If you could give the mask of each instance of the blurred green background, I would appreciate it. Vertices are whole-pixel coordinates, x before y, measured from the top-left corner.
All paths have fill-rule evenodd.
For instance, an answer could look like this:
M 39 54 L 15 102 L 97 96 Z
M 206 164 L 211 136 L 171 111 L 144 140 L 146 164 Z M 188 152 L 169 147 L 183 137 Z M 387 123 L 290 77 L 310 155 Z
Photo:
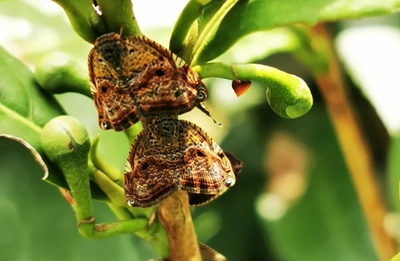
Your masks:
M 195 110 L 182 116 L 201 126 L 226 150 L 232 153 L 244 162 L 244 167 L 235 186 L 224 195 L 206 206 L 193 209 L 194 220 L 199 240 L 227 256 L 230 261 L 255 260 L 300 261 L 327 260 L 338 261 L 377 260 L 359 203 L 324 105 L 308 69 L 287 52 L 291 39 L 289 32 L 283 28 L 250 35 L 219 59 L 228 62 L 256 62 L 266 64 L 300 76 L 309 84 L 314 97 L 314 106 L 308 114 L 296 120 L 283 119 L 272 112 L 265 99 L 265 88 L 254 82 L 248 92 L 238 99 L 232 90 L 230 81 L 213 79 L 204 81 L 210 90 L 210 97 L 206 104 L 213 116 L 225 126 L 221 129 L 199 111 Z M 74 212 L 61 196 L 56 188 L 42 181 L 43 173 L 26 149 L 12 141 L 0 139 L 0 261 L 35 260 L 145 260 L 157 257 L 150 244 L 135 236 L 123 236 L 93 241 L 82 238 L 77 232 Z M 382 17 L 328 24 L 346 72 L 346 81 L 373 153 L 380 187 L 393 211 L 397 210 L 397 187 L 400 168 L 397 156 L 400 152 L 398 133 L 400 125 L 400 75 L 397 71 L 400 67 L 400 15 Z M 51 1 L 0 1 L 0 44 L 33 70 L 36 63 L 50 52 L 63 52 L 82 65 L 82 70 L 87 71 L 86 60 L 91 45 L 85 42 L 72 30 L 62 9 Z M 123 170 L 129 147 L 123 134 L 110 131 L 100 131 L 97 122 L 97 115 L 91 100 L 78 94 L 63 94 L 56 97 L 68 113 L 83 122 L 92 137 L 100 132 L 100 151 L 107 161 Z M 133 1 L 137 20 L 144 34 L 166 46 L 174 23 L 186 1 L 138 1 Z M 105 205 L 97 202 L 95 206 L 96 222 L 112 221 L 116 219 Z M 398 224 L 389 218 L 388 230 L 396 238 L 400 233 L 393 228 Z

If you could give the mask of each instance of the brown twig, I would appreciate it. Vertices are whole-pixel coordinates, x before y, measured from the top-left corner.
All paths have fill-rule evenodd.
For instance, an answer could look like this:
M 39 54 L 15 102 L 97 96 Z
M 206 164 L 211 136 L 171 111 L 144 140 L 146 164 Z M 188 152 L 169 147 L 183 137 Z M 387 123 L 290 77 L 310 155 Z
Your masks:
M 363 210 L 368 224 L 374 245 L 380 260 L 388 260 L 396 254 L 394 243 L 385 232 L 383 225 L 383 220 L 386 213 L 386 209 L 374 175 L 374 165 L 370 150 L 367 144 L 356 113 L 346 92 L 339 64 L 333 48 L 331 39 L 324 24 L 320 24 L 313 28 L 313 32 L 322 38 L 322 42 L 326 44 L 329 57 L 329 68 L 326 74 L 321 74 L 317 76 L 317 82 L 326 104 L 331 120 L 333 124 L 348 167 Z
M 193 223 L 191 215 L 187 191 L 179 191 L 177 192 L 160 203 L 158 213 L 159 219 L 167 231 L 169 239 L 170 251 L 169 260 L 178 261 L 201 261 L 201 258 Z

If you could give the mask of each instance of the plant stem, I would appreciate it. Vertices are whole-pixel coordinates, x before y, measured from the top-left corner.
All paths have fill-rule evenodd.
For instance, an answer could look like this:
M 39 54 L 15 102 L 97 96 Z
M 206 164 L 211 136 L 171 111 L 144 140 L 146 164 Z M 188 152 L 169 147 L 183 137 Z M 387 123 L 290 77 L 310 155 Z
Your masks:
M 202 9 L 203 5 L 196 1 L 192 0 L 187 3 L 184 9 L 181 13 L 176 22 L 171 35 L 170 42 L 169 46 L 171 51 L 172 52 L 182 57 L 182 53 L 185 41 L 187 40 L 186 38 L 192 25 L 195 21 L 202 13 Z
M 92 44 L 98 36 L 105 30 L 105 25 L 98 16 L 93 9 L 91 0 L 52 0 L 63 8 L 68 17 L 73 28 L 77 33 L 82 38 Z
M 104 0 L 97 0 L 98 3 L 102 11 L 102 19 L 105 23 L 109 32 L 118 32 L 123 31 L 123 35 L 141 35 L 140 29 L 137 23 L 133 12 L 132 1 L 130 0 L 116 0 L 112 1 Z
M 114 182 L 116 182 L 121 181 L 123 176 L 119 169 L 109 164 L 102 158 L 100 156 L 98 152 L 99 137 L 100 137 L 98 133 L 93 140 L 89 154 L 90 159 L 95 167 L 95 168 L 100 170 L 105 174 Z
M 384 217 L 387 212 L 373 172 L 374 164 L 371 154 L 370 148 L 368 147 L 356 113 L 346 92 L 339 64 L 333 48 L 331 39 L 328 34 L 326 27 L 322 24 L 313 27 L 313 32 L 323 39 L 327 47 L 329 59 L 329 70 L 324 74 L 320 74 L 316 76 L 319 88 L 324 98 L 341 147 L 362 208 L 369 227 L 373 242 L 380 260 L 388 260 L 396 254 L 394 243 L 385 232 L 383 225 Z
M 193 223 L 191 216 L 189 201 L 187 192 L 183 191 L 179 191 L 161 202 L 159 206 L 158 215 L 161 222 L 167 231 L 169 239 L 170 253 L 169 260 L 180 261 L 201 261 L 201 258 Z
M 235 64 L 229 65 L 219 62 L 210 63 L 194 66 L 193 69 L 195 71 L 200 75 L 202 79 L 210 77 L 218 77 L 232 80 L 255 81 L 263 83 L 267 88 L 267 99 L 272 109 L 282 117 L 289 118 L 296 118 L 302 116 L 312 108 L 313 101 L 311 93 L 306 83 L 298 77 L 284 72 L 272 67 L 258 64 Z
M 192 66 L 197 65 L 199 57 L 203 50 L 210 40 L 210 39 L 214 37 L 215 33 L 218 29 L 218 27 L 222 20 L 229 11 L 239 0 L 226 0 L 219 9 L 213 16 L 198 36 L 198 38 L 191 54 L 192 55 L 191 59 L 187 59 L 186 55 L 183 55 L 183 59 L 188 62 Z

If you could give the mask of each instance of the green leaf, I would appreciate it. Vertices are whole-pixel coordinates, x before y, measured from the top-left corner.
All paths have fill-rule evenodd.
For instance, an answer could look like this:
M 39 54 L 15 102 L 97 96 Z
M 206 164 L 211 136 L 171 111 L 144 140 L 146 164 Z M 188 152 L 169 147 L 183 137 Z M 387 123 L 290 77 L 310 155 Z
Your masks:
M 203 5 L 197 1 L 189 1 L 184 10 L 182 11 L 175 24 L 175 26 L 171 35 L 170 42 L 169 46 L 171 51 L 181 56 L 182 56 L 182 49 L 184 46 L 186 38 L 190 30 L 191 26 L 195 20 L 202 14 Z
M 198 3 L 191 3 L 198 1 L 192 0 L 187 6 L 180 16 L 176 24 L 172 33 L 172 37 L 177 37 L 177 40 L 171 38 L 170 47 L 171 51 L 178 54 L 187 62 L 192 66 L 199 64 L 199 56 L 209 41 L 214 38 L 218 28 L 221 22 L 232 7 L 236 4 L 237 0 L 218 1 L 218 0 L 209 2 L 201 7 Z M 183 36 L 187 35 L 187 31 L 189 31 L 186 41 L 182 41 Z M 190 23 L 193 20 L 195 21 L 190 28 L 186 23 Z M 198 17 L 197 20 L 193 19 Z M 199 14 L 203 14 L 200 17 Z M 180 32 L 177 30 L 183 30 Z M 192 8 L 193 6 L 197 8 Z
M 292 130 L 293 135 L 307 145 L 307 150 L 309 154 L 309 172 L 306 178 L 306 192 L 292 204 L 274 202 L 282 208 L 288 208 L 280 218 L 268 218 L 269 213 L 265 211 L 266 205 L 261 198 L 256 207 L 260 215 L 259 219 L 266 235 L 283 260 L 298 261 L 302 260 L 315 261 L 323 260 L 330 261 L 353 260 L 377 260 L 364 217 L 338 143 L 328 117 L 321 106 L 317 106 L 297 122 L 289 121 L 281 129 Z
M 286 0 L 273 0 L 269 1 L 261 0 L 252 0 L 248 1 L 238 1 L 223 18 L 216 17 L 222 21 L 215 23 L 213 16 L 221 14 L 222 1 L 212 1 L 203 8 L 203 15 L 197 19 L 197 25 L 191 28 L 198 28 L 190 32 L 194 35 L 188 37 L 189 41 L 193 38 L 192 45 L 199 35 L 207 35 L 198 42 L 199 48 L 195 48 L 193 53 L 197 51 L 193 60 L 193 64 L 201 64 L 216 58 L 227 50 L 238 40 L 242 37 L 250 33 L 259 31 L 268 30 L 275 27 L 301 23 L 309 25 L 313 25 L 322 21 L 334 21 L 344 19 L 359 19 L 362 17 L 387 14 L 393 13 L 396 9 L 400 7 L 400 0 L 379 1 L 373 0 L 317 0 L 313 1 L 305 0 L 294 1 Z M 180 46 L 171 46 L 171 50 L 176 51 L 182 49 Z M 175 25 L 175 28 L 181 28 L 181 25 Z M 181 13 L 181 17 L 186 15 Z
M 46 55 L 35 64 L 35 77 L 42 88 L 53 94 L 57 94 L 69 92 L 75 92 L 86 96 L 92 98 L 90 91 L 89 78 L 87 68 L 83 68 L 80 63 L 72 59 L 66 54 L 58 52 L 53 52 Z
M 400 261 L 400 253 L 397 254 L 397 255 L 393 257 L 390 261 Z
M 41 166 L 44 173 L 44 175 L 42 179 L 44 179 L 44 180 L 48 178 L 49 171 L 47 166 L 45 162 L 43 160 L 40 154 L 28 143 L 22 139 L 11 135 L 5 134 L 1 134 L 0 132 L 0 138 L 6 138 L 17 142 L 21 144 L 27 149 L 30 151 L 33 157 L 37 163 Z
M 23 254 L 23 246 L 12 242 L 23 242 L 24 230 L 22 226 L 20 226 L 21 220 L 18 209 L 15 203 L 5 197 L 5 200 L 0 200 L 0 209 L 3 213 L 0 217 L 1 224 L 8 224 L 2 227 L 2 233 L 4 236 L 0 240 L 0 244 L 3 249 L 7 249 L 7 251 L 1 251 L 0 256 L 0 260 L 22 260 Z M 17 251 L 9 251 L 12 249 Z
M 43 153 L 40 143 L 40 135 L 42 128 L 50 119 L 64 113 L 61 107 L 52 96 L 41 89 L 34 78 L 32 72 L 21 62 L 13 57 L 0 47 L 0 70 L 2 73 L 0 77 L 0 134 L 8 134 L 23 139 L 40 153 L 47 165 L 51 165 Z M 61 174 L 55 170 L 55 166 L 49 166 L 51 175 L 46 181 L 66 187 L 65 181 Z
M 0 251 L 0 260 L 22 261 L 27 260 L 40 260 L 44 261 L 57 260 L 69 261 L 84 260 L 95 260 L 99 261 L 112 260 L 126 261 L 133 260 L 146 260 L 157 257 L 157 253 L 153 249 L 149 243 L 134 235 L 123 235 L 100 240 L 87 240 L 78 233 L 73 209 L 63 198 L 56 187 L 50 186 L 39 178 L 43 171 L 26 149 L 18 143 L 7 139 L 0 139 L 0 220 L 1 228 L 0 247 L 5 251 Z M 94 206 L 96 214 L 96 219 L 99 223 L 115 221 L 116 217 L 109 209 L 106 204 L 94 201 Z
M 199 241 L 204 242 L 226 256 L 231 261 L 253 260 L 324 261 L 362 260 L 367 261 L 377 260 L 361 209 L 328 116 L 319 100 L 308 114 L 298 119 L 289 121 L 276 116 L 262 104 L 247 111 L 238 112 L 233 115 L 234 123 L 221 145 L 222 149 L 230 152 L 243 161 L 243 168 L 234 187 L 216 200 L 202 207 L 194 208 L 194 216 L 199 218 L 205 214 L 209 214 L 210 218 L 202 221 L 205 226 L 215 228 L 214 234 L 211 239 L 198 231 Z M 305 173 L 297 173 L 303 177 L 304 193 L 288 204 L 279 196 L 266 208 L 255 203 L 259 196 L 275 187 L 275 196 L 284 190 L 289 197 L 295 192 L 300 180 L 287 178 L 296 173 L 304 155 L 288 153 L 287 142 L 281 143 L 275 155 L 271 154 L 270 139 L 277 134 L 290 137 L 300 148 L 302 152 L 307 154 Z M 279 217 L 279 212 L 287 207 L 285 215 Z M 268 167 L 273 163 L 276 167 Z M 282 153 L 280 158 L 275 156 Z
M 41 156 L 49 169 L 49 177 L 45 180 L 50 183 L 61 187 L 68 188 L 68 186 L 63 175 L 57 166 L 51 163 L 45 155 L 41 146 L 40 137 L 43 126 L 54 117 L 61 115 L 65 113 L 53 96 L 42 89 L 38 84 L 31 71 L 20 61 L 12 56 L 0 46 L 0 71 L 2 72 L 0 76 L 0 134 L 5 134 L 20 138 L 30 144 Z M 94 197 L 100 199 L 105 199 L 104 195 L 95 184 L 91 183 L 92 192 Z
M 388 170 L 388 178 L 387 182 L 388 190 L 388 198 L 389 196 L 391 210 L 398 211 L 400 210 L 399 203 L 400 199 L 399 198 L 399 192 L 400 170 L 400 160 L 399 162 L 400 154 L 400 136 L 397 132 L 397 134 L 391 136 L 390 143 L 390 148 L 388 154 L 388 160 L 387 164 Z

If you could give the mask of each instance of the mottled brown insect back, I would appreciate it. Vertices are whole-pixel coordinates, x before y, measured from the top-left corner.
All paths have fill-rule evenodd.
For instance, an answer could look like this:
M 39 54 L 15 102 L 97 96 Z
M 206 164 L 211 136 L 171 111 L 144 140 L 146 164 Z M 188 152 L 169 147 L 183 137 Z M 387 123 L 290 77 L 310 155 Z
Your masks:
M 190 122 L 171 118 L 155 118 L 136 138 L 131 148 L 125 170 L 124 181 L 124 186 L 127 203 L 131 206 L 148 207 L 158 203 L 178 190 L 183 190 L 189 192 L 189 198 L 193 195 L 206 195 L 203 197 L 195 197 L 192 201 L 193 205 L 199 205 L 204 204 L 220 195 L 235 184 L 236 178 L 231 163 L 220 147 L 198 126 Z
M 99 126 L 103 129 L 113 129 L 117 131 L 125 130 L 137 122 L 143 117 L 150 117 L 161 115 L 178 115 L 190 111 L 197 105 L 208 98 L 208 93 L 207 89 L 198 76 L 184 61 L 157 43 L 143 36 L 121 36 L 116 33 L 108 33 L 98 38 L 89 54 L 88 61 L 89 75 L 91 83 L 91 91 L 98 114 Z
M 189 204 L 193 206 L 197 206 L 202 205 L 213 200 L 214 199 L 220 195 L 216 194 L 218 195 L 198 194 L 190 193 L 189 196 Z M 229 160 L 233 170 L 235 177 L 235 182 L 237 179 L 237 177 L 240 173 L 242 169 L 243 165 L 243 163 L 232 154 L 226 151 L 224 151 L 225 155 L 228 159 Z

